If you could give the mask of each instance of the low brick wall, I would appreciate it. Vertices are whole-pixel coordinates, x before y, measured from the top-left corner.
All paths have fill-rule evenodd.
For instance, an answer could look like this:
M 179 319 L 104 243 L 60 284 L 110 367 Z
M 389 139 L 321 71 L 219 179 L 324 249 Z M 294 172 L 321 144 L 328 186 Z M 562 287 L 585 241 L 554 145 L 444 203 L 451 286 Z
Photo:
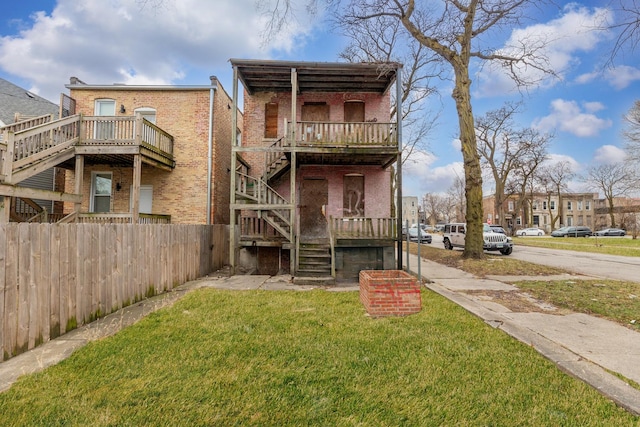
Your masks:
M 359 278 L 360 300 L 370 316 L 374 317 L 395 316 L 403 316 L 416 313 L 421 311 L 421 296 L 420 287 L 415 277 L 401 270 L 362 270 L 359 274 Z

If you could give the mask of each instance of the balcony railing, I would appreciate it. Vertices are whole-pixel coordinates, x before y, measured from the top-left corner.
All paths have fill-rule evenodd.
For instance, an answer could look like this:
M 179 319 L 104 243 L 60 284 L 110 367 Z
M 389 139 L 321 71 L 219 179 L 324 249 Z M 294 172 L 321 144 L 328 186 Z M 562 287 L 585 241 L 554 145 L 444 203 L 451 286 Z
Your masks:
M 135 145 L 139 143 L 149 149 L 158 153 L 163 153 L 169 157 L 173 157 L 173 138 L 172 136 L 144 118 L 140 117 L 100 116 L 85 116 L 83 119 L 83 131 L 81 137 L 81 141 L 83 145 Z M 140 129 L 139 136 L 138 141 L 137 129 Z
M 303 121 L 296 123 L 295 131 L 296 141 L 296 145 L 311 145 L 315 146 L 320 145 L 336 146 L 393 147 L 397 147 L 397 129 L 396 124 L 392 123 L 366 122 L 315 122 Z M 292 126 L 291 122 L 287 122 L 285 132 L 287 136 L 287 141 L 291 141 L 291 134 Z
M 122 223 L 127 224 L 133 223 L 133 213 L 81 213 L 77 215 L 77 222 L 82 223 L 114 224 Z M 171 224 L 171 216 L 169 215 L 147 214 L 139 213 L 138 224 Z
M 349 217 L 335 217 L 331 216 L 329 222 L 329 232 L 333 239 L 376 239 L 395 240 L 397 236 L 396 218 L 367 218 L 361 217 L 357 218 Z

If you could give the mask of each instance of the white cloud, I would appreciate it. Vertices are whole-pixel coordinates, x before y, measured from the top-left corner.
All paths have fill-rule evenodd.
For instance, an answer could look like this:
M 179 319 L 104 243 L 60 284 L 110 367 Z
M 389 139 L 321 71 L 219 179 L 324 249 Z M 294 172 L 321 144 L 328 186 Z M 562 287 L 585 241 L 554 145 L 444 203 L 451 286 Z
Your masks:
M 640 69 L 634 67 L 628 66 L 623 65 L 607 71 L 605 75 L 606 80 L 617 90 L 620 90 L 625 88 L 635 81 L 640 80 Z
M 536 129 L 545 132 L 549 132 L 556 129 L 573 134 L 580 137 L 588 137 L 597 136 L 601 130 L 608 128 L 612 126 L 612 121 L 608 119 L 602 119 L 591 113 L 603 109 L 602 104 L 596 102 L 586 103 L 582 107 L 575 101 L 569 101 L 561 99 L 556 99 L 551 102 L 551 113 L 545 117 L 535 120 L 532 126 Z
M 611 20 L 612 15 L 610 10 L 599 8 L 589 9 L 570 2 L 563 10 L 563 15 L 546 23 L 535 24 L 528 27 L 514 30 L 502 49 L 498 53 L 514 56 L 525 47 L 531 52 L 536 51 L 547 59 L 547 63 L 540 60 L 539 65 L 553 70 L 563 80 L 570 69 L 580 63 L 579 55 L 593 50 L 599 42 L 609 37 L 608 31 L 595 29 L 602 28 L 602 23 Z M 478 96 L 499 96 L 515 91 L 517 87 L 500 65 L 496 63 L 489 67 L 485 67 L 478 76 L 479 84 L 478 88 Z M 518 66 L 518 71 L 520 78 L 538 85 L 548 86 L 553 85 L 557 80 L 549 77 L 535 67 Z M 583 75 L 581 79 L 589 79 L 593 76 Z
M 76 76 L 88 83 L 106 84 L 117 82 L 129 83 L 184 84 L 180 79 L 198 69 L 203 81 L 188 84 L 209 84 L 208 77 L 217 69 L 230 70 L 227 59 L 237 57 L 266 58 L 275 50 L 286 52 L 300 45 L 312 29 L 311 23 L 304 21 L 304 14 L 299 14 L 299 21 L 293 21 L 275 37 L 267 48 L 263 47 L 262 30 L 267 17 L 256 9 L 256 0 L 220 0 L 213 2 L 190 0 L 152 2 L 144 8 L 139 0 L 122 0 L 79 2 L 75 0 L 59 0 L 51 14 L 39 12 L 31 16 L 32 21 L 23 27 L 17 35 L 0 38 L 0 65 L 4 71 L 31 82 L 33 90 L 56 103 L 70 76 Z
M 594 153 L 594 162 L 601 164 L 615 164 L 620 163 L 625 160 L 626 154 L 624 150 L 618 147 L 611 145 L 603 145 L 597 149 Z
M 426 193 L 446 193 L 453 183 L 457 176 L 464 176 L 463 165 L 461 162 L 455 162 L 447 165 L 434 167 L 433 165 L 438 159 L 431 154 L 424 152 L 414 152 L 411 157 L 403 163 L 403 193 L 405 196 L 414 195 L 420 197 Z

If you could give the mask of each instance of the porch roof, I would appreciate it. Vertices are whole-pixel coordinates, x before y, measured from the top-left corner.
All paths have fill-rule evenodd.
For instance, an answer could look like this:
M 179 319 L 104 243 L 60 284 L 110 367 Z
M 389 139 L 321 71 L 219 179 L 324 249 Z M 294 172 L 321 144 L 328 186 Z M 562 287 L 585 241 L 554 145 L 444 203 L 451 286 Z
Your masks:
M 397 72 L 403 64 L 393 62 L 365 63 L 296 62 L 288 61 L 230 59 L 232 66 L 237 67 L 239 77 L 248 93 L 253 94 L 257 92 L 292 92 L 291 80 L 292 69 L 296 69 L 298 92 L 369 92 L 382 94 L 386 93 L 395 80 Z

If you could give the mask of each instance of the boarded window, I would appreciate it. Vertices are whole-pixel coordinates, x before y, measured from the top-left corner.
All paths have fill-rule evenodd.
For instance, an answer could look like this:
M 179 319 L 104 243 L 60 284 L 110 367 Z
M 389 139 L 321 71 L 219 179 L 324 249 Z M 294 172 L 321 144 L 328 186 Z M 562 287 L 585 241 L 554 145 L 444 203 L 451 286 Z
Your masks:
M 324 102 L 310 102 L 302 105 L 301 113 L 301 117 L 302 121 L 319 122 L 328 122 L 330 115 L 330 110 L 329 106 Z
M 343 197 L 343 215 L 346 217 L 364 217 L 365 212 L 364 197 L 364 176 L 360 175 L 345 175 L 343 180 L 344 184 Z
M 265 131 L 264 138 L 277 138 L 278 126 L 278 103 L 266 103 L 265 106 Z
M 352 101 L 350 102 L 344 102 L 344 121 L 349 123 L 360 122 L 365 122 L 365 106 L 364 102 L 358 101 Z

